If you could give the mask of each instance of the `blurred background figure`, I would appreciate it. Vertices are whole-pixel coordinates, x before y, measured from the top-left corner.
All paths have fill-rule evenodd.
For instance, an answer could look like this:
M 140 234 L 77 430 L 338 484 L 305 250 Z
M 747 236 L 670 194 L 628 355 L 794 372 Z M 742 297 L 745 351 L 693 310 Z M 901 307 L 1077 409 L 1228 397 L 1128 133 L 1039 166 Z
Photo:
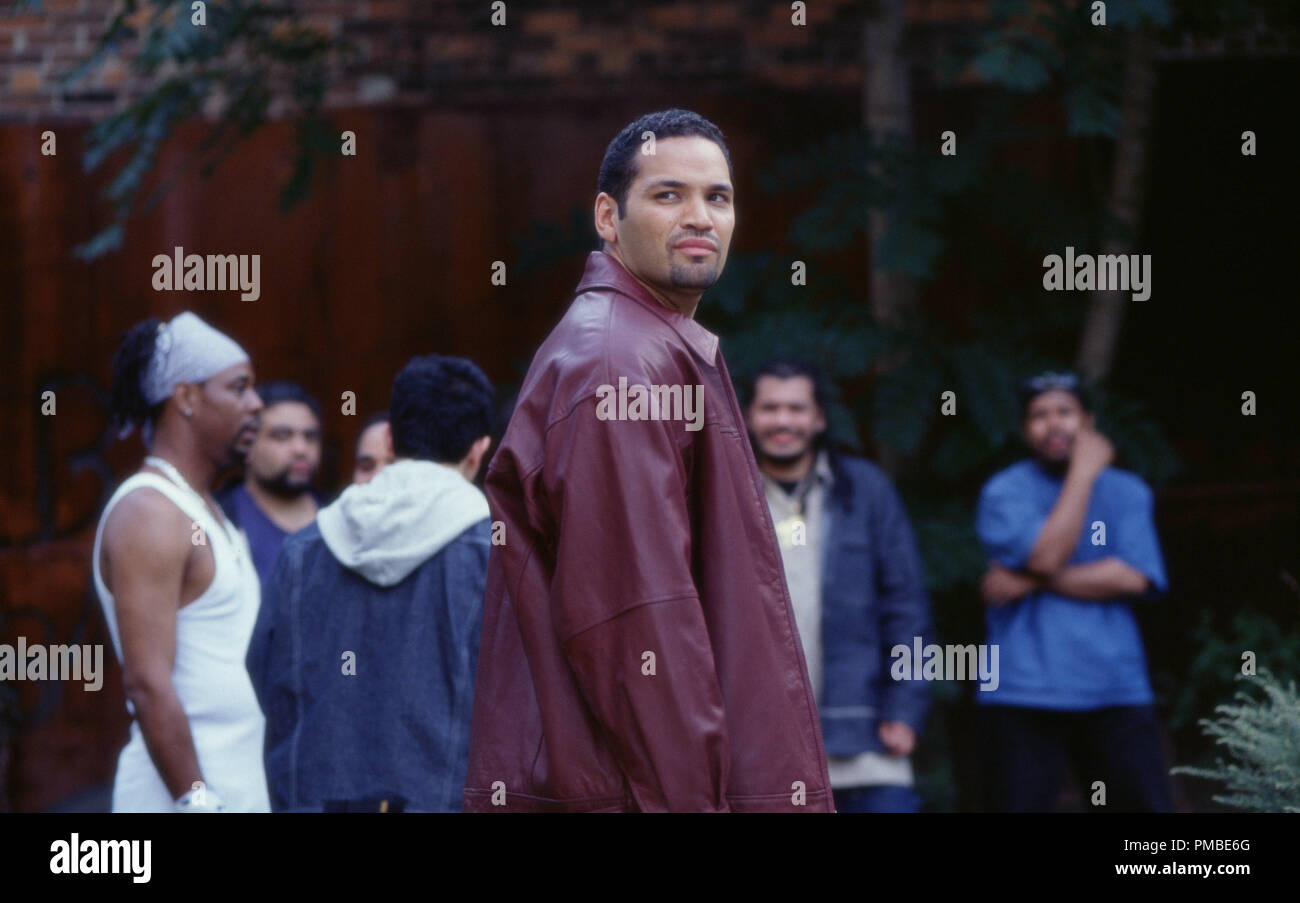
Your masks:
M 363 423 L 354 451 L 355 462 L 352 478 L 354 484 L 366 484 L 394 460 L 388 411 L 382 411 L 372 415 Z
M 976 526 L 991 562 L 980 588 L 986 607 L 987 642 L 1000 646 L 1000 681 L 995 690 L 977 693 L 984 722 L 985 807 L 991 811 L 1053 811 L 1063 782 L 1067 757 L 1073 766 L 1084 797 L 1098 811 L 1170 811 L 1170 797 L 1141 635 L 1130 602 L 1167 591 L 1167 580 L 1153 518 L 1153 493 L 1137 475 L 1110 466 L 1114 453 L 1110 441 L 1097 431 L 1078 377 L 1068 373 L 1043 373 L 1022 384 L 1025 441 L 1033 455 L 994 475 L 980 494 Z
M 267 383 L 257 388 L 264 405 L 257 437 L 248 454 L 242 482 L 222 493 L 218 498 L 229 519 L 246 533 L 260 579 L 265 580 L 286 537 L 311 523 L 316 517 L 318 502 L 313 486 L 321 461 L 321 416 L 318 402 L 298 384 L 282 381 Z
M 259 608 L 259 585 L 245 538 L 222 515 L 209 487 L 221 470 L 243 459 L 254 439 L 260 405 L 248 356 L 239 345 L 188 311 L 163 324 L 148 318 L 127 332 L 113 359 L 113 414 L 115 426 L 142 429 L 148 453 L 141 467 L 117 488 L 102 512 L 92 554 L 93 580 L 120 663 L 131 720 L 129 738 L 118 759 L 112 794 L 112 811 L 268 811 L 261 756 L 264 723 L 242 661 Z
M 494 406 L 493 387 L 477 365 L 465 359 L 427 355 L 412 359 L 394 380 L 390 405 L 395 461 L 367 483 L 349 487 L 306 528 L 288 539 L 266 586 L 262 608 L 248 653 L 248 669 L 267 719 L 266 766 L 272 811 L 459 811 L 466 772 L 470 724 L 489 543 L 489 508 L 484 494 L 471 483 L 489 446 Z
M 885 651 L 900 643 L 911 649 L 914 639 L 929 632 L 930 614 L 923 569 L 904 507 L 888 478 L 867 460 L 834 453 L 826 439 L 825 389 L 819 371 L 804 362 L 777 359 L 762 363 L 744 389 L 747 425 L 777 533 L 793 606 L 820 712 L 836 808 L 840 812 L 919 812 L 910 758 L 930 702 L 925 681 L 891 681 Z

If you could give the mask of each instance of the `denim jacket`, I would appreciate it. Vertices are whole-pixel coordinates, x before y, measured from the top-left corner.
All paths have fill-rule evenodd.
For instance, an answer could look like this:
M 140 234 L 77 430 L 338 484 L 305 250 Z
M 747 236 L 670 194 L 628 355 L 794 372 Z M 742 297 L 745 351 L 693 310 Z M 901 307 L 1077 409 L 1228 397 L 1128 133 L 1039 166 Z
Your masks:
M 902 721 L 919 734 L 930 703 L 929 688 L 921 681 L 894 681 L 890 675 L 890 649 L 899 643 L 911 647 L 915 636 L 926 638 L 931 631 L 929 604 L 922 564 L 904 507 L 885 473 L 863 459 L 834 454 L 831 459 L 834 479 L 823 510 L 822 635 L 824 686 L 819 705 L 824 741 L 828 755 L 846 757 L 870 750 L 884 752 L 876 728 L 881 721 Z
M 272 811 L 312 811 L 359 807 L 362 801 L 412 811 L 460 811 L 464 785 L 490 531 L 486 516 L 448 537 L 427 557 L 395 567 L 393 549 L 405 555 L 431 531 L 412 522 L 393 530 L 394 515 L 373 516 L 377 538 L 344 565 L 332 545 L 326 508 L 315 523 L 288 538 L 265 586 L 262 607 L 248 653 L 249 672 L 266 718 L 265 761 Z M 415 495 L 414 516 L 451 520 L 435 499 Z M 361 547 L 360 528 L 350 523 L 351 540 Z M 368 490 L 350 487 L 337 503 Z M 398 463 L 387 468 L 369 486 L 382 483 Z M 411 491 L 411 485 L 388 486 L 389 493 Z M 376 558 L 387 544 L 388 557 Z

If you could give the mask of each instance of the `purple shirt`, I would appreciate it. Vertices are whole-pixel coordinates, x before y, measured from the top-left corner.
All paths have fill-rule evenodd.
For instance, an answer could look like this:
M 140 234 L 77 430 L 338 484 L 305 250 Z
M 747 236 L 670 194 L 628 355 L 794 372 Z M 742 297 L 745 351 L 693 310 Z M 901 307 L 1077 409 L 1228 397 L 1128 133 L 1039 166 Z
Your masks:
M 220 494 L 218 500 L 229 519 L 246 534 L 252 554 L 254 566 L 263 584 L 272 569 L 284 540 L 290 534 L 274 523 L 262 510 L 247 490 L 244 484 L 240 484 Z

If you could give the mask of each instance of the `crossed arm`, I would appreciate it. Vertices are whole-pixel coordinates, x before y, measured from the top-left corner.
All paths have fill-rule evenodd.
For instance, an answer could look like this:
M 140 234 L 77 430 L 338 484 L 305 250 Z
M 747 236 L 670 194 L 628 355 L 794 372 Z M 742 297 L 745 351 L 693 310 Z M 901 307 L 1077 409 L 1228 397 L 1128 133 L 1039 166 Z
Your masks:
M 1038 533 L 1022 569 L 1014 571 L 993 560 L 981 581 L 981 595 L 986 605 L 1000 607 L 1033 591 L 1045 590 L 1081 600 L 1108 600 L 1123 596 L 1136 596 L 1147 592 L 1151 585 L 1147 576 L 1118 557 L 1109 556 L 1093 562 L 1071 565 L 1067 562 L 1079 540 L 1095 481 L 1110 459 L 1109 443 L 1092 432 L 1083 436 L 1068 469 L 1060 495 Z
M 1149 589 L 1149 579 L 1139 571 L 1118 558 L 1113 556 L 1090 563 L 1064 566 L 1047 578 L 1026 572 L 1012 571 L 993 561 L 981 581 L 981 594 L 985 603 L 992 607 L 1000 607 L 1033 591 L 1045 590 L 1082 600 L 1109 600 L 1118 596 L 1141 595 Z

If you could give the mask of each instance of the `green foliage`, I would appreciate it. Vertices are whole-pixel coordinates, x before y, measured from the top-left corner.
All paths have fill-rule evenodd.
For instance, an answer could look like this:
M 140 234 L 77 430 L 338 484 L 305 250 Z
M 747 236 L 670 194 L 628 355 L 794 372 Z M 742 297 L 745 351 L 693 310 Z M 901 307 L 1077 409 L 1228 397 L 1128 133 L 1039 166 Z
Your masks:
M 112 210 L 110 222 L 74 252 L 89 260 L 121 247 L 125 224 L 136 209 L 150 210 L 188 168 L 209 176 L 237 145 L 267 122 L 275 99 L 288 99 L 295 130 L 293 164 L 278 203 L 286 211 L 308 194 L 316 164 L 336 151 L 335 136 L 321 110 L 327 83 L 356 53 L 348 43 L 296 24 L 300 5 L 243 0 L 207 3 L 207 25 L 192 26 L 190 0 L 122 0 L 90 56 L 62 77 L 68 87 L 85 79 L 115 54 L 125 54 L 135 74 L 148 78 L 151 89 L 126 109 L 101 121 L 91 135 L 85 161 L 88 170 L 98 169 L 116 151 L 128 152 L 105 194 Z M 1113 137 L 1118 123 L 1117 98 L 1124 42 L 1114 40 L 1114 32 L 1144 29 L 1173 44 L 1186 39 L 1276 32 L 1283 44 L 1293 43 L 1300 29 L 1300 9 L 1290 0 L 1231 0 L 1210 4 L 1194 0 L 1137 0 L 1109 4 L 1106 28 L 1091 26 L 1088 4 L 1069 0 L 993 0 L 988 21 L 954 40 L 955 51 L 939 61 L 939 84 L 950 84 L 970 72 L 1016 96 L 1056 92 L 1065 100 L 1069 135 Z M 979 166 L 977 146 L 963 135 L 963 153 L 940 168 L 920 166 L 905 144 L 881 140 L 866 154 L 849 147 L 848 159 L 871 178 L 850 183 L 848 193 L 824 195 L 794 226 L 809 247 L 844 247 L 864 225 L 869 209 L 887 210 L 894 225 L 877 246 L 877 265 L 924 279 L 944 251 L 945 240 L 932 223 L 944 196 L 967 185 Z M 168 172 L 141 204 L 137 199 L 157 165 L 161 149 L 182 123 L 213 107 L 219 109 L 199 153 Z M 980 120 L 1003 136 L 1014 134 L 1014 119 L 995 115 Z M 42 0 L 14 0 L 8 12 L 40 12 Z M 803 173 L 812 179 L 827 172 L 813 160 Z M 844 138 L 853 146 L 861 137 Z
M 1208 711 L 1240 674 L 1243 663 L 1242 654 L 1247 651 L 1254 652 L 1256 661 L 1265 663 L 1275 672 L 1300 675 L 1300 634 L 1284 631 L 1271 617 L 1254 611 L 1238 611 L 1224 630 L 1216 628 L 1208 611 L 1202 611 L 1188 640 L 1195 653 L 1185 671 L 1177 675 L 1156 675 L 1156 688 L 1168 712 L 1168 724 L 1171 730 L 1178 731 L 1192 724 L 1197 713 Z
M 188 169 L 210 176 L 235 147 L 270 120 L 273 101 L 286 100 L 295 130 L 293 165 L 278 202 L 286 210 L 305 197 L 318 160 L 337 151 L 337 138 L 321 111 L 331 65 L 351 54 L 350 46 L 296 22 L 299 12 L 291 5 L 242 0 L 206 4 L 206 25 L 193 25 L 189 0 L 123 0 L 88 58 L 61 77 L 66 87 L 82 82 L 116 54 L 126 56 L 134 73 L 151 86 L 141 98 L 97 123 L 89 134 L 84 164 L 88 172 L 101 168 L 121 152 L 126 154 L 103 193 L 113 212 L 107 226 L 73 251 L 80 259 L 91 260 L 121 246 L 125 224 L 136 209 L 150 210 Z M 143 201 L 139 200 L 158 163 L 163 146 L 181 124 L 214 107 L 219 109 L 196 153 L 160 177 Z M 26 8 L 39 10 L 40 3 L 27 3 Z
M 590 208 L 575 204 L 570 210 L 567 218 L 560 226 L 553 223 L 536 221 L 531 223 L 527 232 L 514 238 L 517 249 L 514 266 L 519 275 L 529 275 L 559 260 L 578 256 L 595 248 L 598 240 L 594 227 Z
M 1263 689 L 1263 699 L 1241 691 L 1232 697 L 1239 703 L 1216 706 L 1217 718 L 1200 720 L 1205 733 L 1226 749 L 1229 759 L 1219 759 L 1213 768 L 1179 767 L 1172 772 L 1224 783 L 1228 794 L 1214 796 L 1215 801 L 1231 807 L 1255 811 L 1300 813 L 1300 700 L 1294 680 L 1285 687 L 1265 668 L 1258 675 L 1240 677 Z
M 998 164 L 998 151 L 1028 135 L 990 118 L 984 130 L 964 136 L 956 158 L 863 133 L 830 136 L 804 150 L 776 159 L 759 180 L 773 194 L 812 190 L 812 203 L 793 223 L 784 248 L 731 256 L 722 281 L 710 292 L 700 319 L 724 336 L 733 373 L 741 377 L 765 357 L 778 353 L 815 360 L 835 384 L 853 388 L 848 405 L 837 396 L 831 411 L 832 437 L 853 450 L 863 446 L 846 424 L 862 425 L 875 443 L 902 458 L 897 477 L 915 524 L 932 591 L 973 587 L 985 564 L 973 531 L 974 500 L 984 479 L 1022 454 L 1017 382 L 1028 372 L 1062 365 L 1060 349 L 1075 349 L 1084 307 L 1045 301 L 1034 279 L 1023 294 L 1008 296 L 997 263 L 1010 255 L 1041 260 L 1043 242 L 1086 244 L 1105 231 L 1101 212 L 1039 185 L 1028 174 Z M 995 263 L 964 270 L 965 282 L 976 295 L 1002 298 L 999 304 L 953 315 L 916 310 L 899 325 L 879 323 L 838 273 L 834 255 L 865 244 L 870 212 L 888 213 L 888 225 L 875 249 L 876 266 L 906 273 L 919 288 L 934 280 L 947 265 L 948 235 L 961 240 L 963 260 Z M 1099 425 L 1115 442 L 1121 463 L 1159 485 L 1176 473 L 1176 457 L 1141 401 L 1101 388 L 1094 393 Z M 793 259 L 806 262 L 807 286 L 792 286 L 789 268 Z M 941 392 L 955 391 L 959 415 L 941 415 Z
M 801 151 L 778 158 L 759 178 L 764 189 L 778 194 L 799 190 L 811 185 L 820 188 L 815 201 L 793 220 L 787 239 L 806 252 L 831 252 L 841 250 L 860 238 L 868 227 L 868 216 L 875 211 L 889 214 L 891 226 L 875 249 L 878 266 L 885 271 L 901 271 L 919 280 L 930 276 L 947 243 L 938 224 L 947 198 L 972 186 L 985 163 L 991 140 L 987 128 L 963 136 L 961 154 L 946 158 L 943 166 L 935 166 L 931 156 L 920 153 L 900 136 L 854 132 L 835 134 Z
M 963 61 L 953 60 L 942 68 L 948 78 L 955 78 L 968 67 L 986 81 L 1013 93 L 1030 94 L 1054 89 L 1064 97 L 1069 135 L 1114 137 L 1118 126 L 1118 98 L 1123 70 L 1124 40 L 1116 40 L 1115 31 L 1151 30 L 1170 25 L 1175 14 L 1170 0 L 1142 0 L 1107 4 L 1107 22 L 1103 28 L 1091 24 L 1090 4 L 1058 0 L 999 0 L 991 5 L 988 26 L 973 35 L 964 52 L 968 55 Z

